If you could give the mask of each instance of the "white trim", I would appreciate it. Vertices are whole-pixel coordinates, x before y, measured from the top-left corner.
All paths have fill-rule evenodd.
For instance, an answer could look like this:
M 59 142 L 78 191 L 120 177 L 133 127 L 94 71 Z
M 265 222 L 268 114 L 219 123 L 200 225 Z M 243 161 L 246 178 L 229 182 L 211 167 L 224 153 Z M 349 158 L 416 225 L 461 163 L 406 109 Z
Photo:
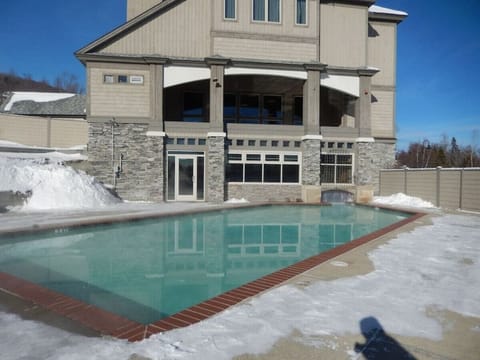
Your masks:
M 374 143 L 375 141 L 376 140 L 372 137 L 360 137 L 355 140 L 358 144 L 358 142 L 369 143 Z
M 147 131 L 146 135 L 152 137 L 165 137 L 166 135 L 166 133 L 162 131 Z
M 305 135 L 301 137 L 302 142 L 304 140 L 323 140 L 323 136 L 321 135 Z
M 208 132 L 207 135 L 207 137 L 225 137 L 228 135 L 224 132 Z
M 178 85 L 195 81 L 210 79 L 211 73 L 210 68 L 195 67 L 181 66 L 168 66 L 164 68 L 164 88 L 166 88 Z

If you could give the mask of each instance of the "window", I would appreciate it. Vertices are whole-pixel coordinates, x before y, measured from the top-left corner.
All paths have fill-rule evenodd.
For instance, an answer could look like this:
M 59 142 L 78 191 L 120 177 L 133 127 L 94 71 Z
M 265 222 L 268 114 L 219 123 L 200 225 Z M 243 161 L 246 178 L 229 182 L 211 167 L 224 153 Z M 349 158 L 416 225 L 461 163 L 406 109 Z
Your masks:
M 280 12 L 281 0 L 252 0 L 252 17 L 254 21 L 271 22 L 276 23 L 280 23 Z
M 127 83 L 128 81 L 128 76 L 126 75 L 118 75 L 118 83 Z
M 353 154 L 321 154 L 321 177 L 322 183 L 347 184 L 351 184 L 353 180 Z
M 259 124 L 283 124 L 284 120 L 283 103 L 283 97 L 280 95 L 266 95 L 244 94 L 237 95 L 228 93 L 224 95 L 224 107 L 223 111 L 225 122 L 230 123 Z
M 225 0 L 224 3 L 224 18 L 230 20 L 235 20 L 236 18 L 236 0 Z
M 273 124 L 281 124 L 283 120 L 282 103 L 282 96 L 273 96 L 269 95 L 263 97 L 262 118 L 264 123 Z
M 203 93 L 194 93 L 184 92 L 184 103 L 182 120 L 185 122 L 203 122 L 204 120 Z
M 299 25 L 306 25 L 307 23 L 307 18 L 306 20 L 307 12 L 307 1 L 305 0 L 296 0 L 296 24 Z
M 113 84 L 115 81 L 115 77 L 112 75 L 104 75 L 104 83 L 111 84 Z
M 239 123 L 259 123 L 259 96 L 255 95 L 240 95 L 239 118 Z
M 299 153 L 293 153 L 285 154 L 277 152 L 260 152 L 248 153 L 239 152 L 235 153 L 230 153 L 228 157 L 227 174 L 227 181 L 231 182 L 248 183 L 286 183 L 296 184 L 300 183 L 300 169 L 301 157 Z
M 294 125 L 302 125 L 303 123 L 303 97 L 295 97 L 294 100 L 294 108 L 293 121 Z

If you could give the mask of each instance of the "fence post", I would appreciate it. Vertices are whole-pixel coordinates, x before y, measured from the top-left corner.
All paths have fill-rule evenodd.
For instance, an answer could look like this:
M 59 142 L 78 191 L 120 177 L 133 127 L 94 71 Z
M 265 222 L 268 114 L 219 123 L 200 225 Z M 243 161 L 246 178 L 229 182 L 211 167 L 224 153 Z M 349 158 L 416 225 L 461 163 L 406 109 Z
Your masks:
M 439 207 L 440 207 L 440 180 L 442 167 L 440 166 L 439 165 L 436 169 L 436 206 Z
M 463 197 L 463 184 L 464 172 L 464 168 L 462 168 L 460 174 L 460 187 L 459 198 L 460 196 L 459 203 L 459 209 L 462 209 Z

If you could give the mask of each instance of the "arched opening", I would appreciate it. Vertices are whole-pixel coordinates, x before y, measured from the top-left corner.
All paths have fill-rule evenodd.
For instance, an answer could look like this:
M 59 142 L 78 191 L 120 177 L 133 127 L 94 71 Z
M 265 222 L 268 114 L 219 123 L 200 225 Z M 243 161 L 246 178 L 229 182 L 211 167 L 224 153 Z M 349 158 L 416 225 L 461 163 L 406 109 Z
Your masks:
M 334 189 L 336 190 L 330 190 L 322 191 L 321 198 L 321 202 L 324 203 L 350 203 L 354 202 L 354 197 L 352 193 L 344 190 L 338 190 Z

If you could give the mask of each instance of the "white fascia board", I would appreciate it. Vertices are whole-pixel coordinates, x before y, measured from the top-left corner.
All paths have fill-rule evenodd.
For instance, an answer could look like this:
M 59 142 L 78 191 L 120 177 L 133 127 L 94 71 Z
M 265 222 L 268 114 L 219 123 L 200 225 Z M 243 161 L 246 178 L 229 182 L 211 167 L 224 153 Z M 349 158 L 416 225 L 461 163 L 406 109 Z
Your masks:
M 164 88 L 166 88 L 186 83 L 202 80 L 210 79 L 211 73 L 209 68 L 180 66 L 168 66 L 164 68 Z
M 334 75 L 323 73 L 321 75 L 321 85 L 327 87 L 352 95 L 359 98 L 359 88 L 360 86 L 359 77 L 355 76 L 338 75 Z

